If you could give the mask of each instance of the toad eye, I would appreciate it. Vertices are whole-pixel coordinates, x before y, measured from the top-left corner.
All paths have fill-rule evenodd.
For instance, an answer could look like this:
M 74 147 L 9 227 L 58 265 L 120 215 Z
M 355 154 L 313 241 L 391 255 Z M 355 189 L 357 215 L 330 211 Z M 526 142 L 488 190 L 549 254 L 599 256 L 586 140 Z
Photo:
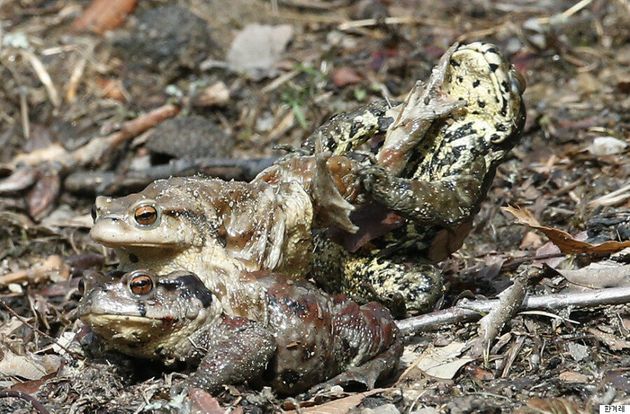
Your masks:
M 137 223 L 143 226 L 148 226 L 153 224 L 157 221 L 158 215 L 157 209 L 153 206 L 149 205 L 142 206 L 138 206 L 134 212 L 134 218 Z
M 97 211 L 96 204 L 93 204 L 91 208 L 91 216 L 93 220 L 96 220 L 97 216 Z
M 132 293 L 136 295 L 143 296 L 149 294 L 153 290 L 154 284 L 152 277 L 145 273 L 136 273 L 130 277 L 128 284 L 129 288 Z

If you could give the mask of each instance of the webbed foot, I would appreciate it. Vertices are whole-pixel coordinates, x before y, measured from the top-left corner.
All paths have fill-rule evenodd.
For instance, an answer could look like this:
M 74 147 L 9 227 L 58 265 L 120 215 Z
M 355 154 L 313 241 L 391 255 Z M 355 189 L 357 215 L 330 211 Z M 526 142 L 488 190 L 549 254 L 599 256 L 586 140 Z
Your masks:
M 399 113 L 393 125 L 388 129 L 384 143 L 377 155 L 378 163 L 394 175 L 399 175 L 406 166 L 413 151 L 417 147 L 427 131 L 435 120 L 447 117 L 456 110 L 465 106 L 466 102 L 460 97 L 456 99 L 444 93 L 442 88 L 452 55 L 457 50 L 458 44 L 456 43 L 447 50 L 433 70 L 427 84 L 418 81 L 400 106 Z
M 373 389 L 378 381 L 386 378 L 392 375 L 398 366 L 399 359 L 402 353 L 403 349 L 402 341 L 398 340 L 384 352 L 372 359 L 359 366 L 350 367 L 344 372 L 327 381 L 310 388 L 308 394 L 313 395 L 321 391 L 329 389 L 334 386 L 338 386 L 355 390 L 357 389 Z
M 359 228 L 350 221 L 350 214 L 355 210 L 354 206 L 343 198 L 334 180 L 328 167 L 327 162 L 331 155 L 329 152 L 320 152 L 315 155 L 316 170 L 312 186 L 313 192 L 312 196 L 318 216 L 322 224 L 332 225 L 354 234 Z

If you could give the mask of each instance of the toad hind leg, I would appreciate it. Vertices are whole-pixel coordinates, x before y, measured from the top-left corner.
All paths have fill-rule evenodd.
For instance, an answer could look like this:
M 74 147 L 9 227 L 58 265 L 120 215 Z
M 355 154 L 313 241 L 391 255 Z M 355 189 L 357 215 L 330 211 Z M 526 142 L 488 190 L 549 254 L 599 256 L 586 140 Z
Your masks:
M 315 251 L 311 274 L 318 286 L 331 293 L 343 293 L 360 302 L 376 301 L 387 306 L 395 317 L 403 317 L 407 313 L 420 313 L 430 310 L 442 294 L 442 275 L 439 269 L 431 264 L 418 262 L 402 256 L 385 257 L 377 250 L 366 253 L 350 253 L 338 244 L 325 237 L 320 236 L 315 238 Z
M 388 349 L 362 365 L 350 367 L 345 371 L 327 381 L 310 388 L 307 393 L 311 395 L 337 385 L 346 388 L 358 388 L 370 390 L 374 388 L 376 383 L 386 379 L 394 374 L 398 366 L 398 362 L 403 351 L 403 345 L 401 340 L 398 340 L 388 348 Z

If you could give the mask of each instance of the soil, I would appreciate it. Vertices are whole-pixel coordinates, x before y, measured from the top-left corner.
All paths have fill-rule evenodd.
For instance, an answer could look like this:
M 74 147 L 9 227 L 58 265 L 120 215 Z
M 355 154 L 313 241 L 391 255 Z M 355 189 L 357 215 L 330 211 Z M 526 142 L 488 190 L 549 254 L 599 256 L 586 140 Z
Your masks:
M 296 146 L 331 115 L 383 98 L 401 99 L 417 80 L 426 79 L 440 55 L 454 42 L 488 41 L 497 44 L 528 82 L 525 98 L 528 116 L 522 141 L 499 170 L 465 246 L 442 264 L 448 289 L 438 307 L 448 308 L 461 299 L 491 299 L 526 274 L 529 294 L 592 292 L 593 288 L 626 289 L 630 284 L 630 254 L 612 249 L 595 255 L 592 248 L 570 252 L 558 249 L 557 230 L 594 243 L 630 240 L 630 7 L 627 1 L 448 1 L 326 0 L 143 1 L 118 15 L 120 21 L 81 23 L 97 1 L 61 0 L 14 0 L 0 4 L 0 229 L 0 413 L 102 413 L 177 412 L 182 403 L 169 393 L 171 380 L 185 375 L 115 355 L 98 359 L 86 354 L 78 342 L 89 336 L 76 315 L 81 274 L 88 269 L 107 270 L 116 266 L 116 255 L 88 238 L 94 194 L 121 195 L 141 188 L 155 178 L 202 172 L 228 179 L 248 179 L 279 155 L 274 146 Z M 626 404 L 630 410 L 630 309 L 625 301 L 584 308 L 571 307 L 516 314 L 501 325 L 484 353 L 463 347 L 483 334 L 477 321 L 437 324 L 409 338 L 399 376 L 371 394 L 332 391 L 304 401 L 276 397 L 271 391 L 232 387 L 213 397 L 198 390 L 192 396 L 197 412 L 268 412 L 316 406 L 316 412 L 415 413 L 596 412 L 600 404 Z M 290 26 L 259 33 L 269 37 L 267 49 L 250 51 L 255 71 L 227 59 L 233 38 L 249 24 Z M 512 204 L 528 211 L 551 232 L 523 225 L 501 208 Z M 430 360 L 425 350 L 457 347 L 447 358 Z M 588 282 L 576 282 L 568 271 L 584 270 Z M 592 263 L 607 264 L 609 273 L 595 273 Z M 135 1 L 116 1 L 109 6 L 124 8 Z M 427 359 L 441 370 L 426 370 Z M 101 150 L 88 146 L 97 142 L 107 143 Z

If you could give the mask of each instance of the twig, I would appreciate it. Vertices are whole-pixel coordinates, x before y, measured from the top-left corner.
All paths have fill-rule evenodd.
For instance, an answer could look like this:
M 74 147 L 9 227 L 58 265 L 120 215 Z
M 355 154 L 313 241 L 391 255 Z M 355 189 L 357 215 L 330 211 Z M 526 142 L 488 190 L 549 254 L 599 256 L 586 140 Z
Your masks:
M 28 94 L 27 88 L 23 86 L 19 88 L 20 105 L 21 121 L 24 138 L 29 139 L 30 137 L 30 124 L 29 109 L 27 97 L 27 92 Z
M 107 136 L 92 139 L 85 145 L 71 152 L 66 151 L 61 145 L 55 144 L 29 153 L 21 154 L 14 158 L 10 165 L 14 167 L 21 163 L 32 166 L 47 162 L 52 159 L 60 163 L 66 172 L 80 166 L 100 163 L 106 153 L 114 149 L 122 143 L 129 140 L 179 113 L 180 109 L 176 104 L 166 104 L 132 120 L 125 122 L 119 130 Z
M 568 9 L 563 12 L 562 11 L 562 16 L 566 18 L 567 18 L 577 13 L 592 3 L 593 0 L 582 0 L 577 3 Z
M 72 72 L 68 83 L 66 89 L 66 93 L 65 98 L 67 102 L 72 103 L 76 100 L 76 95 L 78 86 L 84 73 L 88 59 L 83 56 L 75 66 Z
M 155 180 L 175 176 L 193 175 L 201 172 L 207 175 L 227 179 L 240 178 L 248 181 L 255 177 L 259 172 L 273 164 L 277 157 L 270 157 L 258 159 L 230 159 L 216 158 L 182 159 L 175 160 L 166 165 L 160 165 L 137 171 L 133 171 L 122 175 L 111 172 L 78 171 L 69 175 L 64 182 L 64 188 L 72 192 L 111 195 L 127 191 L 133 191 L 143 187 Z
M 588 205 L 591 207 L 608 206 L 617 204 L 622 202 L 629 198 L 630 198 L 630 184 L 629 184 L 603 196 L 589 202 Z
M 569 307 L 579 308 L 606 305 L 621 304 L 630 302 L 630 287 L 617 287 L 594 290 L 589 292 L 551 294 L 538 296 L 527 296 L 518 310 L 551 309 L 561 309 Z M 448 309 L 399 321 L 398 326 L 404 334 L 411 334 L 422 331 L 433 329 L 446 324 L 476 320 L 480 319 L 482 316 L 498 306 L 499 299 L 471 301 L 464 299 L 455 306 Z
M 49 412 L 44 405 L 32 396 L 26 393 L 20 391 L 6 390 L 0 390 L 0 398 L 16 398 L 24 400 L 29 402 L 36 411 L 40 414 L 49 414 Z
M 368 19 L 356 20 L 344 22 L 338 25 L 337 29 L 341 31 L 365 27 L 377 26 L 382 24 L 387 25 L 432 25 L 425 18 L 409 16 L 397 16 L 393 17 L 388 17 L 380 19 Z
M 527 291 L 527 272 L 518 274 L 514 279 L 512 285 L 501 294 L 498 302 L 492 310 L 480 320 L 478 330 L 479 337 L 475 341 L 472 350 L 473 354 L 483 355 L 486 363 L 488 362 L 491 345 L 505 324 L 515 315 L 524 299 Z

